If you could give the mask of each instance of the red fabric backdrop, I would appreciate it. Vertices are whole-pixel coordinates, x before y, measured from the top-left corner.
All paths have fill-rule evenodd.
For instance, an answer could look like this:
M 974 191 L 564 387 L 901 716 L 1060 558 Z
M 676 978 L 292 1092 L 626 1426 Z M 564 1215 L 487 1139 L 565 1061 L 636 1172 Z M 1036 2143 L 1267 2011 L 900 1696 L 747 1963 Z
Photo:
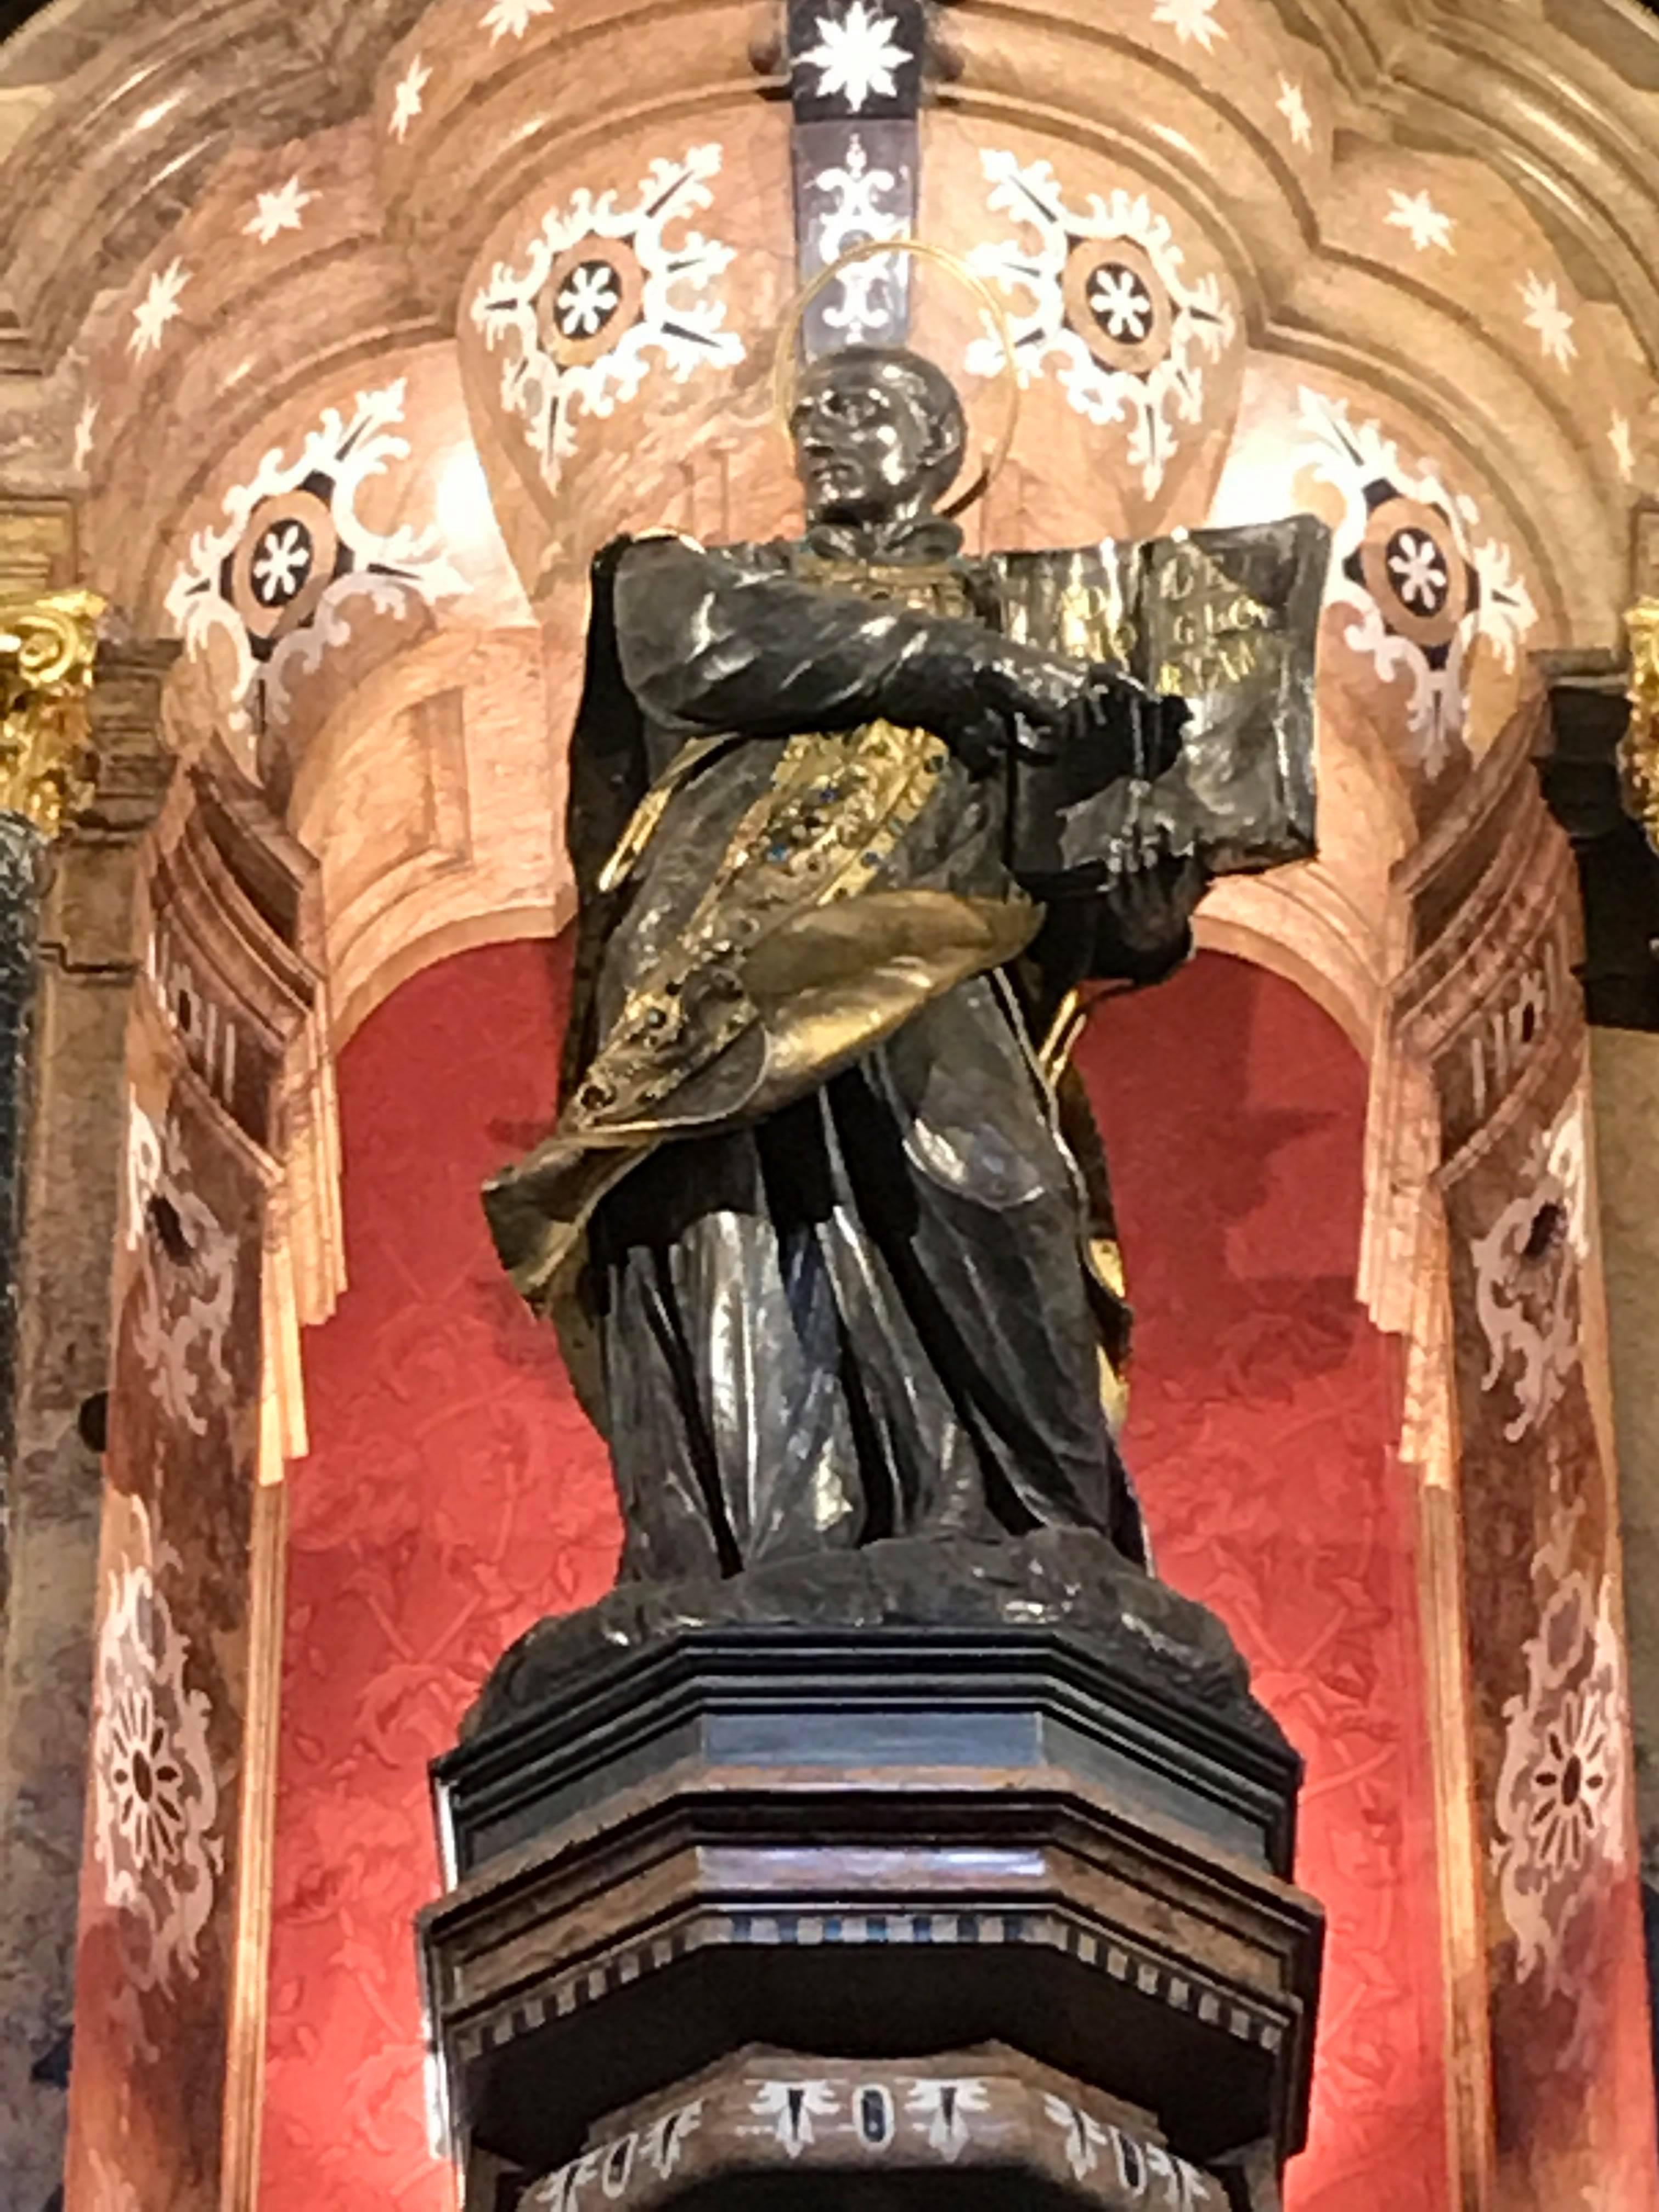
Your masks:
M 306 1349 L 313 1453 L 295 1469 L 278 1808 L 264 2183 L 264 2212 L 439 2212 L 453 2200 L 426 2149 L 410 1918 L 437 1885 L 424 1771 L 502 1644 L 541 1613 L 599 1596 L 612 1574 L 617 1534 L 602 1450 L 574 1407 L 550 1337 L 526 1318 L 495 1267 L 476 1200 L 483 1175 L 538 1134 L 550 1098 L 565 982 L 562 949 L 515 944 L 459 955 L 406 983 L 353 1038 L 340 1067 L 349 1291 Z M 1354 1303 L 1364 1072 L 1336 1028 L 1287 983 L 1235 961 L 1208 955 L 1160 990 L 1097 1016 L 1081 1057 L 1109 1137 L 1140 1332 L 1128 1443 L 1165 1575 L 1224 1614 L 1255 1667 L 1257 1686 L 1309 1758 L 1300 1873 L 1332 1917 L 1313 2143 L 1294 2173 L 1291 2212 L 1370 2212 L 1385 2179 L 1391 2212 L 1443 2212 L 1440 1995 L 1432 1838 L 1407 1482 L 1389 1456 L 1393 1417 L 1386 1349 Z

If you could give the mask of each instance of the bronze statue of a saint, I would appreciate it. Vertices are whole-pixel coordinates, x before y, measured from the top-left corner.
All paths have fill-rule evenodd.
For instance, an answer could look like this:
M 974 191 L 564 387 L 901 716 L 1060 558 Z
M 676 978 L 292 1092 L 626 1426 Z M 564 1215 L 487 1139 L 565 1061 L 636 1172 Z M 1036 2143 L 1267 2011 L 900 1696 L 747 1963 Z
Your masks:
M 1072 994 L 1091 977 L 1152 982 L 1186 957 L 1191 914 L 1214 868 L 1253 866 L 1307 849 L 1307 752 L 1318 525 L 973 561 L 936 507 L 960 471 L 965 430 L 957 394 L 934 365 L 903 350 L 847 348 L 801 374 L 790 419 L 809 523 L 799 541 L 705 548 L 668 533 L 612 544 L 596 561 L 586 686 L 573 741 L 568 832 L 581 905 L 562 1108 L 554 1133 L 485 1192 L 497 1248 L 526 1298 L 555 1317 L 584 1398 L 608 1435 L 626 1527 L 623 1576 L 651 1581 L 729 1575 L 779 1556 L 929 1533 L 994 1540 L 1048 1527 L 1090 1528 L 1144 1563 L 1144 1539 L 1106 1407 L 1128 1340 L 1103 1159 L 1079 1083 L 1054 1069 Z

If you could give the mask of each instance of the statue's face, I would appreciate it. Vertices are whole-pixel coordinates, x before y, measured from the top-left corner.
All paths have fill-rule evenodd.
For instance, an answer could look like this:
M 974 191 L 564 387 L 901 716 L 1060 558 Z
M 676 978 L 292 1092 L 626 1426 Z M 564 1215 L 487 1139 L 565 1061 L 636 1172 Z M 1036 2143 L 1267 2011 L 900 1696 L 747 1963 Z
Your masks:
M 899 363 L 872 351 L 827 356 L 803 373 L 792 418 L 797 465 L 809 515 L 813 520 L 866 524 L 925 507 L 955 472 L 960 448 L 959 427 L 943 421 Z

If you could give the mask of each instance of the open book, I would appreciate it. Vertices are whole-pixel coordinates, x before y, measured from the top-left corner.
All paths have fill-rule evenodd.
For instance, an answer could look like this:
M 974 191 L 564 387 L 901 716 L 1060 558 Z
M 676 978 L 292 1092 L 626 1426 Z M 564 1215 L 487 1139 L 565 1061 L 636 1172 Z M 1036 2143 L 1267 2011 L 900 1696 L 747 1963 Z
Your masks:
M 1284 520 L 1079 549 L 995 554 L 987 561 L 1010 636 L 1103 664 L 1155 691 L 1182 696 L 1190 708 L 1179 759 L 1156 781 L 1109 781 L 1108 745 L 1088 738 L 1018 756 L 1012 765 L 1011 860 L 1015 873 L 1039 896 L 1108 884 L 1150 843 L 1166 853 L 1198 854 L 1212 874 L 1254 871 L 1311 856 L 1316 849 L 1313 754 L 1316 643 L 1329 555 L 1329 531 L 1315 516 L 1299 515 Z

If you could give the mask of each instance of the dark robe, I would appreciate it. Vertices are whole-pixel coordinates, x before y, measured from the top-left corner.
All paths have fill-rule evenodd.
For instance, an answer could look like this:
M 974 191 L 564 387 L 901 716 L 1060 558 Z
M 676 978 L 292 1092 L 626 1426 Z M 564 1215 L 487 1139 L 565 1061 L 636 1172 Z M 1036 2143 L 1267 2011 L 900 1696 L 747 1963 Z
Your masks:
M 1127 1352 L 1128 1315 L 1114 1269 L 1103 1159 L 1075 1078 L 1054 1083 L 1037 1049 L 1066 990 L 1086 975 L 1150 981 L 1182 959 L 1205 869 L 1191 852 L 1132 857 L 1078 897 L 1036 905 L 1011 867 L 1008 766 L 934 735 L 970 705 L 978 669 L 1027 650 L 998 631 L 1005 592 L 990 565 L 963 561 L 955 532 L 933 522 L 862 550 L 824 532 L 799 544 L 703 549 L 669 537 L 613 546 L 595 564 L 586 686 L 573 742 L 568 832 L 581 906 L 561 1118 L 551 1137 L 485 1192 L 498 1249 L 526 1297 L 554 1316 L 586 1400 L 608 1436 L 627 1529 L 623 1574 L 653 1580 L 738 1570 L 777 1554 L 937 1530 L 989 1538 L 1054 1525 L 1094 1528 L 1144 1562 L 1144 1537 L 1102 1398 Z

